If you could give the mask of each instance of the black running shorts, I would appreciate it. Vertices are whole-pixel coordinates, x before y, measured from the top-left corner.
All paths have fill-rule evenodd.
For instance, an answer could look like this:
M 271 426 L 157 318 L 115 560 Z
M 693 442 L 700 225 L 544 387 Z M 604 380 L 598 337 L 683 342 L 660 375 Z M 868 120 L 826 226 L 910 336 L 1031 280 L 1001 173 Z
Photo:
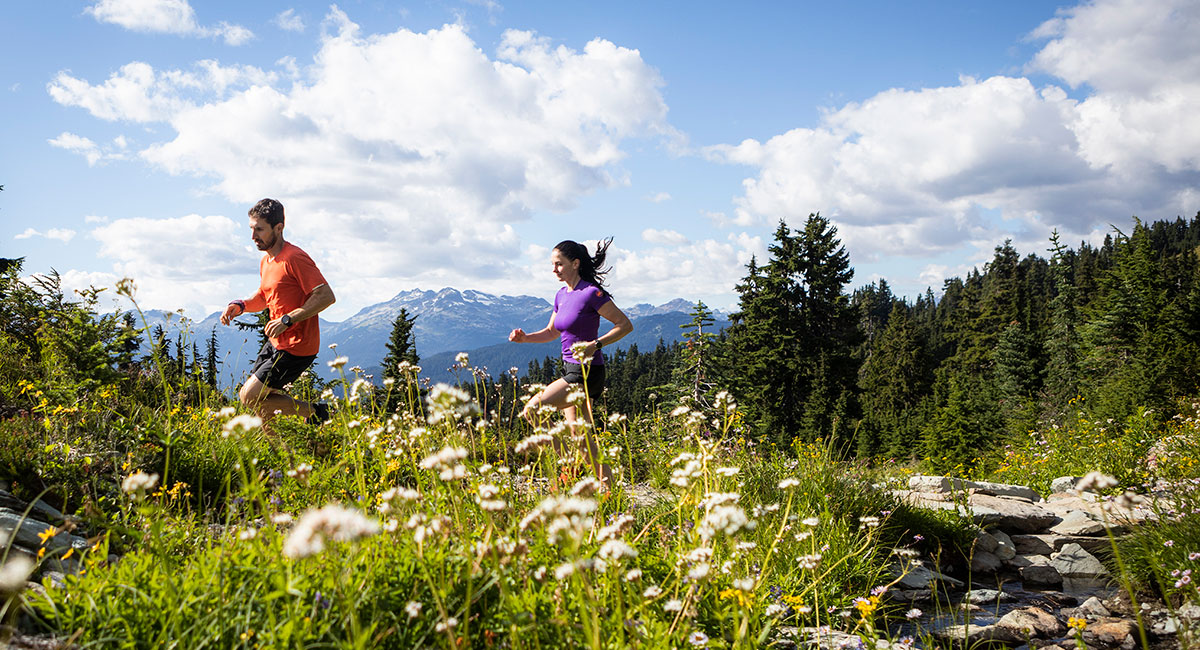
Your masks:
M 297 356 L 285 351 L 278 350 L 268 341 L 263 346 L 252 368 L 252 374 L 269 388 L 280 389 L 296 380 L 304 371 L 310 367 L 317 355 L 305 356 Z
M 598 400 L 604 388 L 605 376 L 605 366 L 592 364 L 588 368 L 585 390 L 592 400 Z M 585 382 L 581 364 L 564 363 L 566 371 L 563 377 L 569 384 L 584 384 Z

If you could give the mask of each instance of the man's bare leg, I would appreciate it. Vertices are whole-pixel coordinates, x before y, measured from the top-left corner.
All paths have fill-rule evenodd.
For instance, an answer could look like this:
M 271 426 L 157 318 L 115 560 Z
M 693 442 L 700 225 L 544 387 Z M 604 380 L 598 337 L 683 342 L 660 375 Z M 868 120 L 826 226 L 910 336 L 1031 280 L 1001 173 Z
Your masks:
M 239 392 L 239 398 L 242 404 L 255 410 L 259 416 L 265 423 L 277 414 L 284 415 L 298 415 L 304 418 L 309 418 L 315 411 L 310 404 L 295 399 L 279 390 L 268 387 L 259 380 L 257 376 L 251 375 Z

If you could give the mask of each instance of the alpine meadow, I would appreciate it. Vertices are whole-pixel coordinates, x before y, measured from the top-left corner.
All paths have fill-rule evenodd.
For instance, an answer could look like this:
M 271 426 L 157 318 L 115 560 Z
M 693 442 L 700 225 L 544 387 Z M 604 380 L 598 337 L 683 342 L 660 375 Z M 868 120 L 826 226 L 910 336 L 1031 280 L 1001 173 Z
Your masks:
M 54 273 L 23 276 L 22 260 L 5 260 L 0 296 L 0 423 L 4 545 L 3 616 L 14 647 L 388 647 L 716 647 L 833 646 L 944 647 L 990 643 L 1102 647 L 1197 647 L 1195 570 L 1200 560 L 1200 395 L 1195 384 L 1200 340 L 1200 219 L 1140 223 L 1095 247 L 1047 241 L 1047 256 L 1019 256 L 1006 241 L 987 265 L 911 302 L 893 295 L 882 279 L 851 290 L 854 270 L 831 222 L 814 213 L 795 231 L 780 222 L 768 258 L 749 263 L 730 327 L 711 332 L 711 311 L 698 302 L 681 343 L 614 355 L 593 431 L 567 427 L 548 406 L 531 427 L 516 414 L 555 371 L 538 363 L 494 376 L 458 355 L 455 385 L 423 382 L 407 312 L 398 317 L 378 382 L 341 355 L 328 362 L 341 379 L 326 383 L 311 369 L 291 387 L 299 396 L 330 401 L 333 417 L 320 425 L 279 415 L 266 426 L 218 389 L 203 341 L 170 341 L 141 325 L 134 279 L 114 288 L 130 305 L 122 313 L 97 313 L 97 289 L 69 298 Z M 1092 533 L 1071 533 L 1052 559 L 1086 543 L 1100 579 L 1080 588 L 1080 574 L 1061 567 L 1057 585 L 1040 587 L 1030 566 L 1051 566 L 1027 547 L 989 568 L 982 559 L 1045 538 L 977 502 L 1021 485 L 1029 508 L 1069 494 L 1091 508 Z M 615 472 L 614 485 L 600 485 L 569 438 L 591 434 Z M 1045 629 L 1009 620 L 1028 609 L 1063 619 Z M 1068 607 L 1092 595 L 1105 598 L 1106 618 Z M 1024 596 L 1043 594 L 1038 606 L 1001 605 L 1022 582 Z M 1129 622 L 1123 636 L 1104 633 L 1123 605 Z M 950 488 L 941 498 L 921 487 L 931 481 Z

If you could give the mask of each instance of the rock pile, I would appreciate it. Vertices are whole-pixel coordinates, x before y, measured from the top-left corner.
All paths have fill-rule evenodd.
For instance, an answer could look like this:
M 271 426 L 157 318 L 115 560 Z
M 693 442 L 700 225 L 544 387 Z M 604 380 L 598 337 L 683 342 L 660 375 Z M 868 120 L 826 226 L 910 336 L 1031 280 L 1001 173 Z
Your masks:
M 88 541 L 78 535 L 76 522 L 45 502 L 37 500 L 30 504 L 16 497 L 7 491 L 0 488 L 0 557 L 6 548 L 9 559 L 25 558 L 37 564 L 37 570 L 29 579 L 35 580 L 41 577 L 48 577 L 57 581 L 65 574 L 76 573 L 79 568 L 78 559 L 89 546 Z
M 1111 550 L 1112 539 L 1126 532 L 1129 527 L 1153 517 L 1152 508 L 1127 501 L 1122 503 L 1076 489 L 1081 479 L 1067 476 L 1053 482 L 1054 493 L 1044 499 L 1026 486 L 970 481 L 934 476 L 915 476 L 896 495 L 915 507 L 957 511 L 979 526 L 966 579 L 1001 586 L 1001 591 L 975 589 L 959 596 L 959 623 L 935 626 L 934 634 L 944 642 L 968 647 L 981 643 L 1076 648 L 1073 636 L 1080 633 L 1089 648 L 1131 648 L 1142 645 L 1139 624 L 1131 610 L 1118 614 L 1119 600 L 1092 597 L 1077 607 L 1078 599 L 1070 594 L 1113 594 L 1113 577 L 1097 556 L 1104 557 Z M 963 582 L 924 567 L 915 567 L 900 579 L 891 595 L 898 600 L 917 601 L 932 599 L 933 593 L 969 589 Z M 1150 638 L 1171 637 L 1190 612 L 1145 611 L 1141 619 Z M 999 619 L 981 623 L 968 613 L 984 604 L 995 606 Z M 1023 601 L 1025 606 L 1002 606 L 1011 601 Z

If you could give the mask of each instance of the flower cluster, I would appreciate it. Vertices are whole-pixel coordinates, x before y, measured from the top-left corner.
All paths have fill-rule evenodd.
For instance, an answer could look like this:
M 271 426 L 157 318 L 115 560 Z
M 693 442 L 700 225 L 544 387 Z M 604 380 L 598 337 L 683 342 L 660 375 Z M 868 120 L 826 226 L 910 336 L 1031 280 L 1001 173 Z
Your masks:
M 336 504 L 330 504 L 316 510 L 309 510 L 302 515 L 283 545 L 283 552 L 285 556 L 296 559 L 309 557 L 321 553 L 324 549 L 326 539 L 343 542 L 350 541 L 377 534 L 380 525 L 364 516 L 360 511 L 346 508 Z

